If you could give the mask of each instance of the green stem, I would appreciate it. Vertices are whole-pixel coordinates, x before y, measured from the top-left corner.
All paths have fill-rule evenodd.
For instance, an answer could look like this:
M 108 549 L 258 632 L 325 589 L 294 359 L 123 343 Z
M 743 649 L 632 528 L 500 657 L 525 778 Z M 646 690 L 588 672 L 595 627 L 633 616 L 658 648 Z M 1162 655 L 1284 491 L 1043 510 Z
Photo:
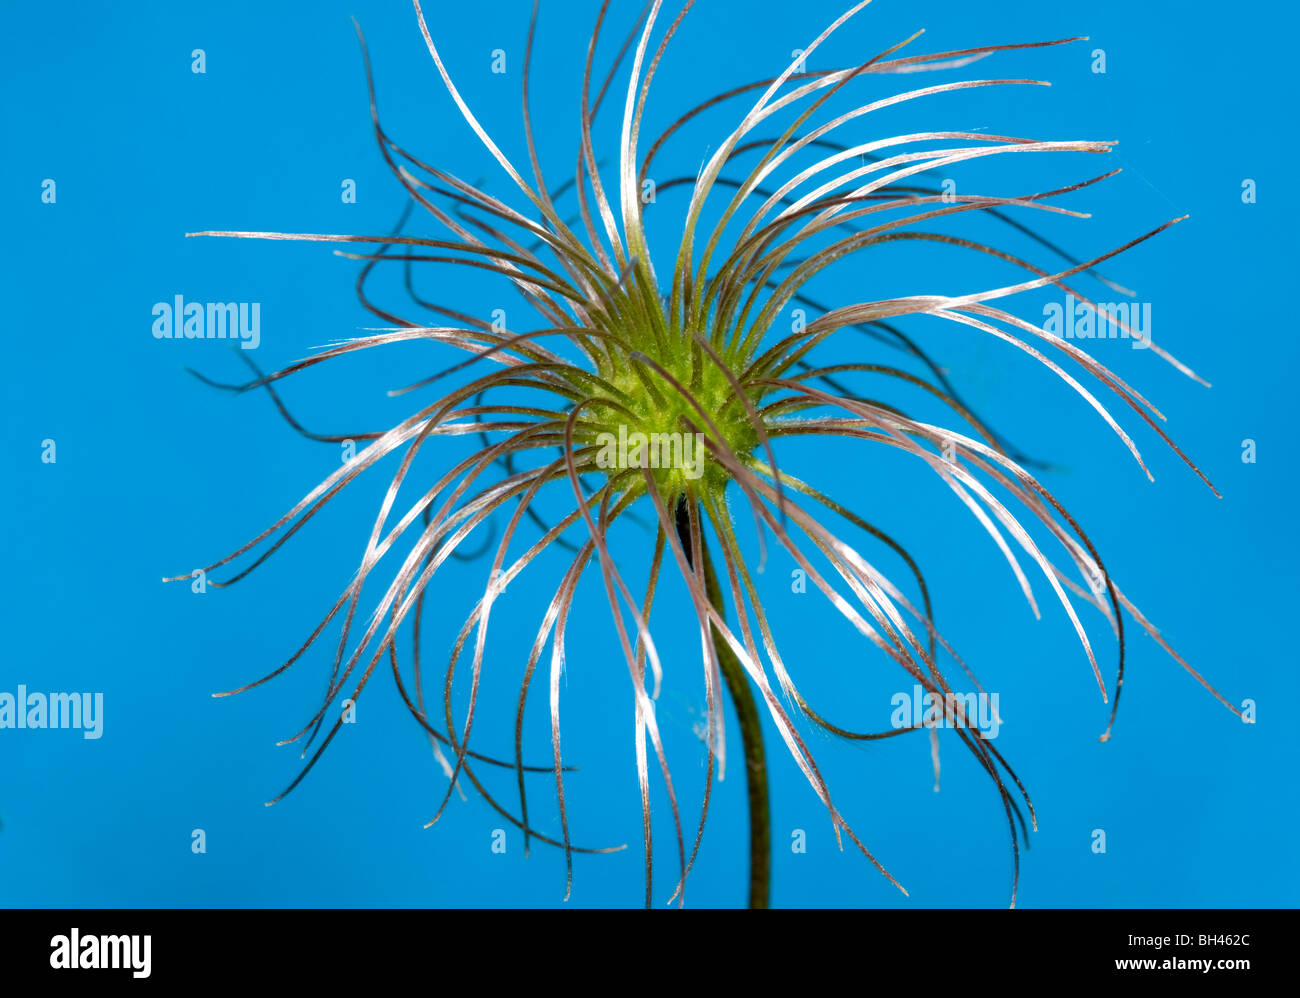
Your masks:
M 746 672 L 735 654 L 713 625 L 713 642 L 721 673 L 733 703 L 740 727 L 747 785 L 750 849 L 749 908 L 769 908 L 771 872 L 771 844 L 769 792 L 761 720 Z M 720 615 L 725 616 L 725 605 L 705 537 L 701 531 L 701 544 L 707 596 Z M 685 504 L 679 504 L 677 519 L 678 535 L 688 559 L 692 551 L 689 526 Z

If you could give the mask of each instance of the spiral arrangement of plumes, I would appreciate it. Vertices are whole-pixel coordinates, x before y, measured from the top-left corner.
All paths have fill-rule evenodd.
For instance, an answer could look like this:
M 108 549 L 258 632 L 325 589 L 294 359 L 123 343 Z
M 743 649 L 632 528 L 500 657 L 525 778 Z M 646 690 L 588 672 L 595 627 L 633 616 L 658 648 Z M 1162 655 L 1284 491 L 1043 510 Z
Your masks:
M 775 78 L 736 88 L 692 108 L 638 157 L 642 116 L 657 66 L 694 0 L 688 0 L 652 50 L 662 0 L 648 3 L 593 98 L 593 67 L 610 0 L 603 0 L 588 48 L 581 92 L 580 144 L 573 181 L 551 191 L 542 178 L 527 97 L 538 8 L 534 5 L 523 77 L 523 125 L 534 180 L 530 182 L 499 149 L 456 89 L 417 0 L 415 12 L 432 60 L 460 114 L 531 207 L 520 211 L 397 146 L 380 125 L 368 54 L 366 71 L 378 149 L 411 200 L 450 233 L 447 238 L 208 231 L 199 235 L 377 245 L 374 251 L 341 254 L 365 262 L 358 287 L 363 304 L 388 325 L 238 387 L 269 390 L 288 419 L 274 384 L 297 371 L 361 350 L 421 339 L 463 351 L 468 358 L 402 391 L 424 390 L 453 373 L 470 370 L 464 381 L 380 434 L 254 540 L 204 571 L 259 553 L 223 586 L 248 575 L 348 484 L 387 456 L 402 453 L 351 583 L 294 657 L 253 687 L 293 666 L 341 613 L 342 631 L 324 703 L 292 741 L 324 734 L 293 789 L 341 728 L 326 718 L 340 696 L 355 700 L 386 657 L 406 707 L 433 740 L 450 780 L 435 821 L 464 777 L 526 836 L 561 846 L 573 874 L 560 737 L 560 684 L 575 588 L 594 560 L 636 697 L 636 760 L 645 830 L 647 904 L 651 895 L 650 772 L 659 766 L 677 828 L 677 901 L 704 832 L 714 771 L 725 761 L 723 665 L 738 662 L 776 730 L 835 824 L 889 878 L 841 816 L 795 719 L 847 738 L 883 738 L 900 732 L 852 733 L 822 718 L 802 697 L 777 647 L 723 492 L 805 571 L 809 581 L 878 650 L 945 705 L 952 730 L 991 778 L 1005 808 L 1015 860 L 1013 903 L 1029 797 L 1001 755 L 965 717 L 939 664 L 940 649 L 971 674 L 935 629 L 924 578 L 904 548 L 849 507 L 779 469 L 775 453 L 783 437 L 815 436 L 898 448 L 927 465 L 966 507 L 1003 554 L 1036 614 L 1037 604 L 1020 556 L 1037 565 L 1071 622 L 1105 699 L 1108 689 L 1074 600 L 1089 603 L 1109 621 L 1120 649 L 1109 723 L 1123 682 L 1126 613 L 1204 684 L 1121 592 L 1079 525 L 1009 446 L 962 403 L 938 365 L 895 323 L 910 315 L 959 323 L 1028 354 L 1088 403 L 1147 470 L 1135 444 L 1099 398 L 1059 362 L 1072 361 L 1151 427 L 1204 479 L 1158 425 L 1165 418 L 1146 398 L 1070 340 L 1053 335 L 995 303 L 1050 284 L 1093 304 L 1066 282 L 1103 262 L 1175 223 L 1171 222 L 1093 260 L 1075 260 L 1040 238 L 1067 266 L 1049 270 L 983 243 L 923 230 L 927 223 L 974 211 L 1028 231 L 1016 217 L 1038 212 L 1087 217 L 1052 202 L 1114 175 L 1117 170 L 1057 190 L 1013 196 L 951 195 L 917 182 L 938 168 L 1011 153 L 1107 153 L 1112 142 L 1044 141 L 985 133 L 930 131 L 840 143 L 839 136 L 878 109 L 966 88 L 1044 85 L 1030 79 L 974 79 L 902 90 L 814 126 L 814 117 L 834 94 L 873 79 L 959 69 L 1011 50 L 1058 45 L 1075 39 L 901 56 L 916 35 L 852 67 L 810 73 L 796 60 Z M 946 296 L 923 294 L 821 307 L 803 329 L 778 337 L 773 325 L 816 275 L 859 250 L 899 240 L 934 241 L 997 258 L 1026 272 L 1020 283 Z M 675 566 L 694 608 L 707 713 L 705 790 L 693 841 L 685 834 L 654 707 L 663 671 L 649 620 L 664 563 Z M 514 761 L 497 760 L 469 749 L 489 625 L 497 599 L 540 553 L 559 543 L 574 552 L 536 632 L 519 696 Z M 504 330 L 448 307 L 419 301 L 449 325 L 419 323 L 374 304 L 365 293 L 368 274 L 383 261 L 477 268 L 509 281 L 542 318 L 536 330 Z M 444 677 L 443 729 L 426 710 L 418 651 L 418 621 L 435 576 L 496 513 L 509 519 L 492 549 L 488 582 L 457 636 Z M 688 120 L 758 94 L 696 175 L 657 185 L 690 187 L 679 246 L 669 274 L 654 267 L 644 224 L 642 190 L 655 155 Z M 608 467 L 597 461 L 600 437 L 618 426 L 700 435 L 710 472 L 694 479 L 650 466 Z M 851 393 L 839 379 L 858 374 L 905 383 L 938 398 L 960 418 L 961 430 L 914 420 L 895 407 Z M 652 511 L 656 532 L 647 591 L 633 595 L 609 539 L 611 526 L 635 507 Z M 547 646 L 553 765 L 525 767 L 521 742 L 525 701 Z M 592 123 L 629 52 L 631 59 L 613 192 L 602 183 Z M 440 437 L 477 435 L 483 446 L 398 503 L 415 456 Z M 922 608 L 826 523 L 849 523 L 902 557 L 916 576 Z M 535 770 L 553 775 L 562 833 L 554 840 L 529 827 L 524 775 Z M 494 800 L 474 771 L 480 762 L 518 773 L 519 815 Z M 927 376 L 861 359 L 862 334 L 919 360 Z M 399 567 L 385 569 L 382 595 L 371 614 L 358 618 L 363 588 L 397 544 L 406 545 Z M 452 717 L 453 673 L 465 653 L 471 658 L 468 712 L 459 724 Z M 397 630 L 411 620 L 417 630 L 413 696 L 398 658 Z M 552 524 L 538 516 L 533 503 L 543 490 L 564 495 L 571 511 Z M 733 192 L 712 231 L 697 233 L 706 199 L 720 189 Z M 870 1 L 863 0 L 804 48 L 805 60 Z M 1017 517 L 1049 531 L 1062 550 L 1049 558 Z M 539 523 L 542 536 L 507 556 L 525 518 Z M 779 135 L 759 137 L 757 130 L 785 108 L 796 117 Z M 826 154 L 798 172 L 781 169 L 804 149 Z M 575 194 L 578 219 L 564 219 L 556 200 Z M 759 162 L 737 179 L 728 175 L 751 153 Z M 1192 378 L 1197 377 L 1154 343 L 1150 350 Z M 724 243 L 724 228 L 743 223 L 737 238 Z M 818 361 L 833 348 L 840 362 Z

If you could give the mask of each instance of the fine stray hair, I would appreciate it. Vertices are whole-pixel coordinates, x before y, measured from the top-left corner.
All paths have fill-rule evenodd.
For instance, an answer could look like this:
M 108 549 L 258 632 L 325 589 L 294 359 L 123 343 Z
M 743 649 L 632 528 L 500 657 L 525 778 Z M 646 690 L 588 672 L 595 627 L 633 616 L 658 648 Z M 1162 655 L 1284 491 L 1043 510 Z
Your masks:
M 361 40 L 374 132 L 381 154 L 410 199 L 403 224 L 417 205 L 448 232 L 442 240 L 401 234 L 345 235 L 210 231 L 193 235 L 353 244 L 340 255 L 364 263 L 357 286 L 362 305 L 388 325 L 230 389 L 265 389 L 294 428 L 316 440 L 365 439 L 368 444 L 247 545 L 203 569 L 206 574 L 247 555 L 252 562 L 214 587 L 244 579 L 355 478 L 389 455 L 401 453 L 353 579 L 303 645 L 278 669 L 232 694 L 264 683 L 296 663 L 341 614 L 341 631 L 324 702 L 290 742 L 319 743 L 286 794 L 311 770 L 344 721 L 326 718 L 340 696 L 355 701 L 385 659 L 407 709 L 429 737 L 450 781 L 431 825 L 466 779 L 525 836 L 563 848 L 571 891 L 574 851 L 570 836 L 561 750 L 560 683 L 575 589 L 593 562 L 607 598 L 635 698 L 635 749 L 645 840 L 645 901 L 653 889 L 650 770 L 660 770 L 676 830 L 675 901 L 679 904 L 705 828 L 714 774 L 725 762 L 724 696 L 756 698 L 835 825 L 901 891 L 841 815 L 796 720 L 855 741 L 886 738 L 914 728 L 875 733 L 847 731 L 821 716 L 801 695 L 776 644 L 731 512 L 752 514 L 761 546 L 768 535 L 857 631 L 944 707 L 945 721 L 991 779 L 1006 814 L 1013 854 L 1012 906 L 1019 882 L 1019 843 L 1036 821 L 1028 793 L 1002 755 L 972 724 L 939 664 L 944 652 L 983 690 L 935 627 L 925 578 L 905 548 L 851 508 L 780 468 L 776 453 L 786 438 L 810 436 L 896 448 L 928 466 L 970 512 L 1002 553 L 1036 616 L 1039 608 L 1021 557 L 1039 569 L 1069 619 L 1110 713 L 1102 740 L 1110 738 L 1124 677 L 1126 614 L 1230 710 L 1237 710 L 1177 654 L 1122 592 L 1080 525 L 1028 468 L 1034 466 L 964 405 L 942 370 L 897 322 L 921 315 L 960 324 L 1024 352 L 1061 380 L 1102 418 L 1151 478 L 1134 441 L 1084 381 L 1090 377 L 1149 426 L 1213 490 L 1211 483 L 1158 425 L 1166 418 L 1143 395 L 1074 343 L 1003 309 L 1001 300 L 1051 285 L 1092 306 L 1068 280 L 1089 276 L 1131 296 L 1096 272 L 1097 266 L 1182 220 L 1176 218 L 1092 260 L 1070 258 L 1019 220 L 1036 212 L 1089 218 L 1053 202 L 1116 175 L 1118 169 L 1055 190 L 1014 195 L 942 194 L 921 176 L 947 166 L 1012 153 L 1107 153 L 1114 143 L 937 130 L 840 143 L 841 133 L 879 109 L 968 88 L 1047 85 L 1033 79 L 985 78 L 900 89 L 815 126 L 814 117 L 833 95 L 873 80 L 963 69 L 1000 53 L 1067 44 L 1072 38 L 900 56 L 921 32 L 851 67 L 805 72 L 803 62 L 871 1 L 859 2 L 817 36 L 781 74 L 702 101 L 641 152 L 642 115 L 659 62 L 694 0 L 664 29 L 660 0 L 647 3 L 595 94 L 593 68 L 610 2 L 603 0 L 586 51 L 574 180 L 552 189 L 544 182 L 528 103 L 538 6 L 534 1 L 523 70 L 522 119 L 533 181 L 528 180 L 485 131 L 447 72 L 419 0 L 412 0 L 418 25 L 438 73 L 459 113 L 530 207 L 517 209 L 398 146 L 380 124 L 370 59 Z M 396 394 L 427 390 L 455 373 L 468 377 L 384 432 L 328 436 L 308 432 L 287 412 L 275 385 L 289 375 L 356 351 L 411 341 L 444 344 L 468 356 Z M 654 709 L 664 671 L 649 619 L 661 576 L 670 564 L 686 586 L 700 641 L 708 759 L 698 820 L 687 836 Z M 573 554 L 535 634 L 518 699 L 513 760 L 500 760 L 469 748 L 493 604 L 540 553 L 563 547 Z M 1006 286 L 821 306 L 805 295 L 813 276 L 866 248 L 907 240 L 938 243 L 995 258 L 1023 271 L 1024 279 Z M 370 301 L 366 280 L 383 263 L 419 264 L 476 268 L 508 281 L 541 317 L 537 329 L 503 330 L 474 316 L 410 295 L 447 325 L 413 321 Z M 442 718 L 426 708 L 419 650 L 420 618 L 435 575 L 449 558 L 461 558 L 495 514 L 509 515 L 505 528 L 484 543 L 492 559 L 485 588 L 460 629 L 444 673 Z M 676 256 L 656 269 L 645 230 L 642 191 L 657 153 L 688 121 L 741 100 L 742 107 L 695 175 L 658 184 L 690 193 Z M 1047 269 L 989 245 L 924 228 L 971 211 L 996 216 L 1067 262 Z M 602 441 L 630 430 L 703 442 L 705 466 L 697 475 L 665 462 L 597 460 Z M 637 510 L 648 516 L 655 533 L 646 592 L 632 592 L 610 540 L 612 526 Z M 593 122 L 630 54 L 615 186 L 606 189 L 593 137 Z M 843 383 L 853 377 L 922 390 L 953 411 L 959 429 L 922 422 Z M 521 744 L 525 703 L 539 665 L 549 689 L 551 764 L 526 767 Z M 859 529 L 906 561 L 922 596 L 920 607 L 829 525 L 836 520 Z M 408 496 L 401 491 L 416 455 L 444 437 L 476 437 L 481 447 Z M 560 836 L 548 837 L 529 825 L 526 776 L 549 772 L 559 805 Z M 1076 607 L 1078 600 L 1104 615 L 1117 640 L 1118 662 L 1110 691 Z M 518 813 L 500 803 L 479 780 L 480 763 L 517 773 Z M 391 548 L 407 546 L 399 566 L 386 568 L 374 613 L 357 618 L 364 588 Z M 899 351 L 925 368 L 923 376 L 861 357 L 853 348 L 869 342 Z M 451 716 L 455 667 L 472 645 L 468 709 L 459 725 Z M 818 315 L 789 336 L 773 332 L 774 320 L 793 302 Z M 407 620 L 416 631 L 411 679 L 404 678 L 396 637 Z M 552 524 L 536 511 L 541 493 L 565 496 L 568 513 Z M 713 228 L 700 227 L 709 194 L 730 198 Z M 1028 514 L 1060 547 L 1044 552 L 1018 518 Z M 526 517 L 542 535 L 508 555 Z M 795 120 L 777 134 L 763 134 L 764 124 L 788 108 Z M 1153 342 L 1149 350 L 1197 382 L 1201 378 Z M 782 167 L 804 151 L 822 157 L 796 172 Z M 574 194 L 578 216 L 563 217 L 556 201 Z M 1087 376 L 1080 381 L 1061 365 L 1073 361 Z

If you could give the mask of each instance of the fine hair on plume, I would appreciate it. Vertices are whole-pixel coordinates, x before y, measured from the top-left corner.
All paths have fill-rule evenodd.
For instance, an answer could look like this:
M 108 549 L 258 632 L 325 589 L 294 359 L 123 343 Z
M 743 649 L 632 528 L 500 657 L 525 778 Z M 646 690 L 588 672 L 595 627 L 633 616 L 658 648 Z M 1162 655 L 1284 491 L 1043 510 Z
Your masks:
M 812 71 L 809 59 L 871 2 L 859 2 L 814 37 L 778 75 L 702 99 L 651 142 L 640 136 L 643 115 L 660 62 L 695 1 L 673 13 L 651 0 L 626 35 L 609 39 L 610 0 L 600 3 L 583 62 L 577 147 L 559 186 L 544 181 L 529 98 L 539 8 L 533 3 L 523 66 L 521 116 L 528 164 L 509 159 L 454 85 L 421 2 L 412 0 L 417 25 L 447 95 L 509 184 L 514 205 L 397 145 L 381 124 L 370 56 L 361 40 L 375 141 L 408 202 L 397 230 L 384 234 L 205 231 L 189 235 L 327 243 L 360 265 L 360 303 L 384 325 L 266 374 L 241 350 L 255 377 L 232 391 L 266 390 L 292 427 L 314 440 L 365 444 L 252 541 L 199 571 L 233 573 L 208 585 L 229 586 L 263 563 L 348 485 L 389 455 L 399 456 L 352 580 L 292 657 L 242 692 L 286 672 L 335 624 L 340 629 L 322 705 L 291 738 L 308 761 L 280 798 L 309 772 L 345 722 L 331 708 L 358 699 L 377 670 L 389 671 L 407 711 L 427 735 L 448 780 L 431 825 L 467 781 L 524 836 L 562 849 L 571 893 L 574 853 L 617 850 L 572 842 L 561 743 L 561 682 L 579 580 L 597 579 L 629 678 L 644 844 L 645 904 L 655 899 L 651 774 L 656 770 L 676 830 L 668 900 L 681 905 L 729 747 L 724 705 L 735 705 L 750 795 L 750 905 L 767 906 L 770 841 L 762 727 L 775 732 L 835 827 L 895 886 L 901 887 L 844 819 L 803 732 L 806 727 L 857 742 L 928 730 L 937 781 L 940 729 L 958 739 L 989 778 L 1005 813 L 1012 851 L 1011 904 L 1019 887 L 1020 845 L 1037 821 L 1026 789 L 992 741 L 998 705 L 937 629 L 925 576 L 905 547 L 855 508 L 786 469 L 799 438 L 830 440 L 853 463 L 886 446 L 930 470 L 996 546 L 1036 616 L 1040 610 L 1030 575 L 1040 575 L 1070 623 L 1110 715 L 1100 738 L 1110 738 L 1124 680 L 1127 617 L 1230 710 L 1238 710 L 1182 659 L 1121 590 L 1083 528 L 1039 479 L 1043 467 L 981 421 L 921 342 L 935 320 L 1028 356 L 1093 410 L 1151 479 L 1137 445 L 1108 406 L 1147 425 L 1212 490 L 1207 478 L 1162 429 L 1162 412 L 1079 343 L 1009 311 L 1010 300 L 1045 287 L 1098 311 L 1079 283 L 1090 279 L 1131 298 L 1096 268 L 1182 220 L 1173 219 L 1093 258 L 1074 258 L 1034 231 L 1035 218 L 1091 216 L 1061 204 L 1120 172 L 1113 169 L 1053 190 L 956 194 L 933 183 L 936 172 L 1015 154 L 1108 154 L 1114 142 L 921 129 L 882 137 L 868 133 L 875 112 L 909 104 L 911 113 L 966 89 L 1045 87 L 1046 81 L 962 71 L 1079 38 L 914 53 L 921 31 L 850 66 Z M 849 730 L 824 717 L 805 699 L 777 642 L 755 580 L 771 550 L 781 552 L 916 695 L 893 730 Z M 287 410 L 277 388 L 290 375 L 363 351 L 420 341 L 459 357 L 392 395 L 419 399 L 403 420 L 378 433 L 308 433 Z M 501 595 L 542 553 L 564 550 L 569 564 L 546 588 L 518 694 L 513 752 L 501 757 L 470 748 L 492 614 Z M 688 815 L 679 797 L 655 709 L 665 671 L 651 621 L 656 593 L 668 575 L 684 585 L 704 707 L 702 797 Z M 1009 267 L 1017 276 L 998 287 L 964 288 L 961 268 L 946 273 L 952 294 L 923 289 L 868 301 L 816 302 L 806 285 L 863 250 L 930 243 Z M 492 274 L 531 305 L 530 325 L 513 328 L 419 296 L 410 281 L 416 267 Z M 440 682 L 428 682 L 418 639 L 429 596 L 443 614 L 451 601 L 434 579 L 449 560 L 482 557 L 486 581 L 454 639 Z M 652 182 L 651 164 L 684 125 L 705 114 L 720 124 L 695 175 Z M 1035 263 L 983 242 L 938 230 L 975 212 L 1032 238 L 1047 260 Z M 646 204 L 675 189 L 685 202 L 675 256 L 656 259 L 645 229 Z M 550 759 L 524 761 L 524 708 L 537 686 L 550 714 Z M 366 289 L 381 264 L 403 266 L 409 302 L 377 304 Z M 1113 632 L 1118 656 L 1110 682 L 1078 611 L 1086 604 Z M 541 778 L 552 785 L 560 821 L 551 836 L 529 823 L 529 798 Z M 437 477 L 410 470 L 452 437 L 481 443 L 468 457 L 443 458 Z M 1111 308 L 1117 328 L 1190 379 L 1202 379 Z M 606 106 L 622 116 L 618 148 L 598 150 L 592 127 Z M 950 426 L 909 417 L 903 407 L 920 392 L 951 412 Z M 910 576 L 899 586 L 868 557 L 878 550 L 903 560 Z M 516 803 L 488 790 L 483 772 L 513 771 Z M 849 112 L 827 116 L 830 99 L 876 88 Z M 612 529 L 639 517 L 649 527 L 640 546 Z M 437 226 L 437 238 L 405 233 L 417 212 Z M 792 306 L 809 316 L 786 334 L 775 323 Z M 975 689 L 964 695 L 952 686 L 947 659 Z M 733 515 L 752 520 L 757 548 L 745 540 Z M 541 496 L 563 503 L 563 516 L 539 513 Z M 649 565 L 647 586 L 634 589 L 628 572 Z M 397 641 L 403 624 L 415 632 L 411 651 Z M 453 688 L 468 702 L 454 718 Z

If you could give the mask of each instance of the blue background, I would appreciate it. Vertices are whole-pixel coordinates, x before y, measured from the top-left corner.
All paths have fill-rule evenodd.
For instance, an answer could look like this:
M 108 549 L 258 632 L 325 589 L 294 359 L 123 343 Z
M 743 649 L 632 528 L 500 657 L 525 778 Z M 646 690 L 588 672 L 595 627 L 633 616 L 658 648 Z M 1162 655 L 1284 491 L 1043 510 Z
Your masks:
M 351 576 L 384 486 L 384 471 L 361 481 L 240 586 L 199 594 L 158 580 L 216 559 L 257 534 L 338 464 L 338 448 L 295 436 L 260 393 L 236 397 L 200 385 L 181 366 L 233 382 L 247 373 L 225 343 L 154 340 L 151 305 L 168 300 L 262 302 L 261 365 L 276 368 L 375 322 L 354 299 L 355 265 L 319 244 L 184 239 L 206 228 L 379 233 L 391 228 L 404 202 L 372 139 L 352 13 L 368 33 L 386 127 L 399 145 L 503 197 L 512 193 L 445 93 L 405 4 L 303 3 L 5 4 L 0 208 L 11 248 L 5 266 L 3 649 L 0 690 L 103 691 L 106 723 L 100 741 L 69 731 L 0 731 L 0 901 L 11 906 L 549 906 L 563 903 L 563 857 L 508 830 L 504 855 L 490 849 L 501 819 L 473 794 L 426 830 L 446 782 L 382 668 L 323 762 L 286 801 L 263 808 L 297 772 L 297 752 L 275 747 L 314 712 L 328 670 L 329 642 L 274 683 L 234 698 L 210 697 L 266 673 L 294 651 Z M 1259 724 L 1242 725 L 1136 628 L 1115 738 L 1097 743 L 1108 712 L 1062 610 L 1031 570 L 1044 618 L 1036 623 L 991 540 L 934 477 L 905 459 L 859 443 L 790 444 L 785 467 L 843 498 L 906 544 L 929 575 L 939 627 L 1002 702 L 998 744 L 1031 791 L 1041 822 L 1023 862 L 1021 906 L 1291 906 L 1297 901 L 1295 732 L 1286 712 L 1293 664 L 1296 339 L 1284 318 L 1296 257 L 1284 199 L 1296 144 L 1279 96 L 1290 88 L 1292 5 L 1190 15 L 1184 4 L 876 1 L 812 57 L 810 68 L 851 65 L 925 27 L 909 53 L 1088 34 L 1093 42 L 997 56 L 954 74 L 867 78 L 861 100 L 956 78 L 1033 77 L 1055 85 L 942 95 L 883 112 L 844 130 L 848 141 L 933 128 L 1120 142 L 1114 154 L 999 157 L 954 173 L 960 184 L 1004 194 L 1051 189 L 1122 165 L 1124 174 L 1064 201 L 1091 220 L 1046 218 L 1043 229 L 1078 254 L 1099 254 L 1184 213 L 1191 219 L 1103 268 L 1153 306 L 1156 339 L 1214 384 L 1207 390 L 1122 340 L 1087 345 L 1168 414 L 1168 429 L 1224 493 L 1217 500 L 1129 410 L 1112 409 L 1134 435 L 1157 480 L 1150 484 L 1099 418 L 1064 385 L 1008 346 L 930 319 L 911 324 L 974 407 L 1021 448 L 1058 463 L 1043 479 L 1082 522 L 1122 586 L 1182 654 L 1233 702 L 1256 701 Z M 841 810 L 911 896 L 901 896 L 853 848 L 840 852 L 821 806 L 770 730 L 777 905 L 998 907 L 1008 902 L 1011 859 L 998 796 L 953 738 L 945 738 L 942 792 L 932 792 L 928 745 L 913 735 L 861 748 L 809 734 Z M 628 849 L 577 859 L 573 907 L 640 904 L 642 865 L 629 683 L 594 575 L 582 584 L 561 703 L 574 841 Z M 699 99 L 779 71 L 841 11 L 843 1 L 704 3 L 688 15 L 656 77 L 641 146 Z M 761 586 L 789 666 L 812 702 L 846 727 L 887 728 L 889 694 L 912 685 L 811 594 L 790 593 L 788 556 L 773 551 Z M 528 3 L 429 4 L 431 28 L 461 92 L 509 156 L 527 166 L 517 108 Z M 395 424 L 414 402 L 383 395 L 434 370 L 451 352 L 421 345 L 328 364 L 283 385 L 294 415 L 321 434 Z M 596 5 L 544 2 L 532 94 L 541 155 L 553 187 L 573 170 L 580 73 Z M 834 304 L 900 294 L 955 293 L 1018 280 L 1006 266 L 941 246 L 866 253 L 815 288 Z M 669 676 L 659 710 L 688 827 L 695 821 L 703 769 L 698 651 L 678 590 L 665 591 L 660 629 Z M 498 611 L 475 747 L 509 755 L 513 697 L 526 648 L 565 562 L 555 556 L 526 572 Z M 720 785 L 687 900 L 694 907 L 743 903 L 746 865 L 744 796 L 733 724 L 731 775 Z M 451 564 L 434 603 L 425 655 L 433 676 L 488 564 Z M 750 104 L 732 101 L 679 135 L 655 172 L 691 176 Z M 479 315 L 522 305 L 485 275 L 423 275 L 427 293 Z M 655 777 L 656 904 L 667 900 L 675 865 L 666 799 Z M 658 260 L 667 260 L 686 189 L 664 193 L 649 217 Z M 526 755 L 544 765 L 550 757 L 543 676 L 529 708 Z M 626 76 L 621 73 L 598 127 L 598 147 L 613 156 Z M 541 831 L 558 830 L 552 785 L 532 776 L 530 806 Z M 826 361 L 900 357 L 849 331 Z M 968 215 L 945 231 L 984 234 L 1028 255 L 1024 238 Z M 644 570 L 652 538 L 634 528 L 619 537 L 632 579 Z M 846 526 L 843 532 L 915 596 L 903 565 Z M 607 67 L 636 5 L 618 3 L 598 64 Z M 1085 615 L 1109 682 L 1115 653 L 1103 620 Z M 1056 293 L 1039 292 L 1011 306 L 1033 322 Z M 937 417 L 913 394 L 888 386 L 900 403 Z M 512 775 L 490 777 L 513 810 Z M 1258 182 L 1258 204 L 1242 204 L 1242 179 Z M 40 202 L 42 179 L 57 180 L 57 203 Z M 341 203 L 342 179 L 357 181 L 358 203 Z M 190 72 L 192 49 L 206 50 L 207 74 Z M 1106 50 L 1107 73 L 1091 72 L 1093 47 Z M 504 76 L 488 71 L 496 48 L 508 54 Z M 57 441 L 57 464 L 39 460 L 45 438 Z M 192 830 L 205 830 L 207 853 L 191 852 Z

